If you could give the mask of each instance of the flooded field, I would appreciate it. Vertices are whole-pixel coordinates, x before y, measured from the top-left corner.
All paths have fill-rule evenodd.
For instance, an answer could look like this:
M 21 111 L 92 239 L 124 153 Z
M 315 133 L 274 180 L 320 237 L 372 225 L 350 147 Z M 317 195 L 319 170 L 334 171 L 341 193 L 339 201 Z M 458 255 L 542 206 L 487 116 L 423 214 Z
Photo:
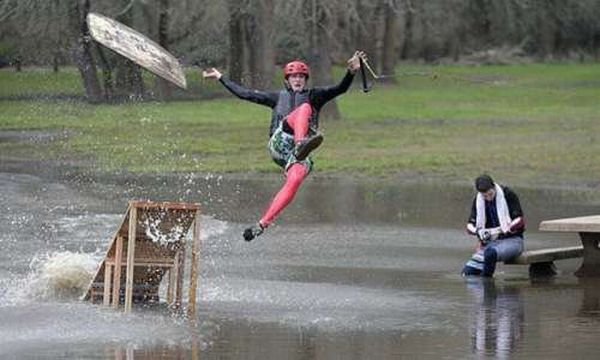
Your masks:
M 572 275 L 581 260 L 567 260 L 556 263 L 561 273 L 552 280 L 530 280 L 525 266 L 500 266 L 494 280 L 465 279 L 458 275 L 475 242 L 463 230 L 473 190 L 468 186 L 429 183 L 401 184 L 341 180 L 333 178 L 312 178 L 278 224 L 250 244 L 241 240 L 242 228 L 256 220 L 279 183 L 278 178 L 229 178 L 187 175 L 159 178 L 123 177 L 65 182 L 31 174 L 0 172 L 0 229 L 0 359 L 56 358 L 65 359 L 418 359 L 497 358 L 538 359 L 596 358 L 600 333 L 600 281 L 583 281 Z M 195 323 L 161 308 L 137 308 L 130 315 L 77 300 L 101 260 L 130 200 L 141 199 L 199 202 L 203 206 L 201 276 L 198 292 L 199 312 Z M 580 244 L 575 234 L 538 233 L 537 224 L 543 219 L 600 213 L 600 196 L 591 192 L 559 189 L 537 190 L 516 188 L 528 220 L 527 249 Z

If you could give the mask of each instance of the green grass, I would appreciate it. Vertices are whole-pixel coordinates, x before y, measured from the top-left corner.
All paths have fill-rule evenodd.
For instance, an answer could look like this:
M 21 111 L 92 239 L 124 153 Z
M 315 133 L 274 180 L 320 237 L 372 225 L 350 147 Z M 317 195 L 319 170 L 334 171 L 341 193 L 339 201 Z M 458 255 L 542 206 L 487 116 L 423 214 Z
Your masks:
M 326 140 L 315 156 L 317 172 L 378 176 L 432 177 L 445 180 L 470 179 L 484 171 L 511 182 L 558 184 L 597 184 L 600 171 L 600 83 L 600 65 L 537 65 L 463 67 L 400 66 L 397 85 L 378 85 L 367 95 L 355 89 L 338 99 L 343 118 L 339 121 L 321 120 Z M 229 96 L 217 100 L 109 105 L 95 106 L 73 101 L 0 101 L 0 130 L 35 129 L 69 134 L 51 143 L 26 145 L 9 142 L 0 143 L 1 153 L 16 156 L 85 160 L 101 171 L 124 170 L 143 173 L 179 172 L 274 172 L 278 170 L 268 157 L 265 147 L 271 110 Z M 51 78 L 42 72 L 15 74 L 0 73 L 0 96 L 14 96 L 31 91 L 73 92 L 73 83 L 79 80 L 75 73 L 62 72 Z M 192 91 L 220 91 L 214 84 L 201 83 L 195 70 L 188 78 Z
M 26 68 L 26 70 L 21 72 L 16 72 L 11 69 L 5 69 L 0 71 L 0 98 L 5 97 L 34 96 L 53 95 L 58 94 L 70 96 L 77 95 L 83 95 L 83 90 L 79 73 L 75 68 L 62 69 L 56 73 L 45 68 Z

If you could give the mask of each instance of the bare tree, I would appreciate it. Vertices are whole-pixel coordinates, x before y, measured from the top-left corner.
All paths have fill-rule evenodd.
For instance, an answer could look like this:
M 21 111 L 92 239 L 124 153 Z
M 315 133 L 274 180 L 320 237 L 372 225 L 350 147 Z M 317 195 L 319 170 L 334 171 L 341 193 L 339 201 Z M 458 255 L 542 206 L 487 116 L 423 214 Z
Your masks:
M 126 95 L 131 98 L 138 99 L 142 99 L 145 93 L 143 80 L 140 67 L 131 61 L 123 57 L 116 57 L 116 91 L 120 93 L 120 95 Z M 120 5 L 125 9 L 115 16 L 116 20 L 128 26 L 136 28 L 132 25 L 134 17 L 134 13 L 138 7 L 131 0 L 120 0 Z
M 96 74 L 96 64 L 102 68 L 105 97 L 110 98 L 114 92 L 126 96 L 142 97 L 144 91 L 140 68 L 90 40 L 84 20 L 88 11 L 96 11 L 130 26 L 152 37 L 187 64 L 217 65 L 227 62 L 230 78 L 258 88 L 270 88 L 276 63 L 281 64 L 294 58 L 308 60 L 313 70 L 312 80 L 316 85 L 329 84 L 334 81 L 331 71 L 333 64 L 342 65 L 349 54 L 356 49 L 365 50 L 378 71 L 392 75 L 398 59 L 436 61 L 445 56 L 457 60 L 472 53 L 501 48 L 520 48 L 524 54 L 541 59 L 559 57 L 586 59 L 600 57 L 600 0 L 437 0 L 229 0 L 225 2 L 205 0 L 105 0 L 101 1 L 67 0 L 0 0 L 0 56 L 11 60 L 16 65 L 51 65 L 56 71 L 64 64 L 75 64 L 79 69 L 87 96 L 93 101 L 98 101 L 97 94 L 100 87 Z M 334 104 L 331 110 L 325 108 L 324 115 L 340 116 Z M 168 97 L 169 90 L 159 92 Z
M 250 86 L 263 89 L 271 88 L 274 71 L 275 51 L 273 43 L 274 0 L 254 0 L 245 22 L 245 30 L 248 68 L 250 76 Z
M 91 38 L 87 24 L 86 19 L 90 9 L 90 0 L 81 0 L 76 3 L 75 13 L 80 32 L 76 54 L 76 63 L 81 75 L 88 100 L 93 103 L 97 103 L 102 101 L 102 93 L 96 72 L 96 65 L 91 52 Z
M 169 34 L 170 8 L 170 4 L 169 0 L 159 0 L 158 11 L 158 44 L 167 50 L 169 50 Z M 169 82 L 159 77 L 156 77 L 156 87 L 158 92 L 161 99 L 166 100 L 170 99 L 172 95 L 173 87 Z
M 13 62 L 20 66 L 22 62 L 30 62 L 33 56 L 38 64 L 52 65 L 53 69 L 57 72 L 60 65 L 68 61 L 69 44 L 76 38 L 76 32 L 71 27 L 71 23 L 64 21 L 73 5 L 73 1 L 69 2 L 30 0 L 4 0 L 0 5 L 0 36 L 10 47 L 14 53 Z
M 381 56 L 381 71 L 385 74 L 393 75 L 385 79 L 389 82 L 395 82 L 395 77 L 392 76 L 395 74 L 395 68 L 397 61 L 397 48 L 399 44 L 398 38 L 399 32 L 399 8 L 396 0 L 385 0 L 384 1 L 381 7 L 383 12 L 383 23 L 384 23 Z
M 304 5 L 303 9 L 306 22 L 306 33 L 308 36 L 308 58 L 311 65 L 313 82 L 316 86 L 323 85 L 328 85 L 333 83 L 332 70 L 332 63 L 329 56 L 330 44 L 330 30 L 332 15 L 336 5 L 329 2 L 327 6 L 324 1 L 316 0 L 304 0 Z M 321 114 L 323 118 L 340 119 L 341 117 L 337 103 L 333 100 L 326 104 L 322 109 Z
M 244 54 L 245 47 L 244 44 L 244 35 L 245 29 L 243 19 L 243 10 L 239 1 L 235 0 L 228 0 L 229 20 L 228 19 L 229 31 L 229 44 L 228 61 L 229 75 L 232 80 L 241 83 L 243 74 Z

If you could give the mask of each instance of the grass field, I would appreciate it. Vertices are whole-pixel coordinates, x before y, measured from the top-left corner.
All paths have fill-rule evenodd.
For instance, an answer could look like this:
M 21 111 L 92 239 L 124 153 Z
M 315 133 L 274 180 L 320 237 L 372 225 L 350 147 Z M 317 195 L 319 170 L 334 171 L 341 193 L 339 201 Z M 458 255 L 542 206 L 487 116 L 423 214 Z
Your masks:
M 471 179 L 484 170 L 505 181 L 554 185 L 597 186 L 600 182 L 600 143 L 597 138 L 600 131 L 600 64 L 537 64 L 531 65 L 469 67 L 453 66 L 399 66 L 398 85 L 377 85 L 371 93 L 363 94 L 356 87 L 337 101 L 344 118 L 338 121 L 322 119 L 325 142 L 315 155 L 317 172 L 326 174 L 349 173 L 359 176 L 414 178 L 430 178 L 445 181 Z M 23 100 L 18 97 L 25 95 L 81 95 L 82 91 L 77 72 L 70 70 L 56 74 L 41 70 L 18 73 L 2 70 L 0 74 L 0 130 L 38 130 L 58 133 L 56 140 L 33 143 L 0 142 L 0 150 L 5 157 L 82 160 L 100 172 L 120 170 L 144 173 L 182 172 L 241 173 L 277 172 L 266 151 L 270 109 L 225 96 L 214 100 L 132 103 L 113 105 L 91 105 L 75 100 Z M 195 71 L 190 73 L 191 92 L 224 93 L 216 84 L 202 83 Z

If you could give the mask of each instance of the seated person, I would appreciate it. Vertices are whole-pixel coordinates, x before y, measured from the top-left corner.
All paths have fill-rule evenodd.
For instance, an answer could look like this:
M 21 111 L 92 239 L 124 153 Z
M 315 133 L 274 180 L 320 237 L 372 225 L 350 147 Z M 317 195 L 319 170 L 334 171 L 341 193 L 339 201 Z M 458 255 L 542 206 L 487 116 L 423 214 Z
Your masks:
M 520 255 L 524 248 L 524 241 L 523 234 L 525 230 L 525 223 L 518 196 L 509 188 L 495 183 L 489 175 L 481 175 L 474 181 L 477 193 L 473 201 L 471 212 L 467 225 L 467 233 L 477 236 L 478 240 L 476 251 L 471 258 L 465 265 L 462 271 L 463 275 L 481 275 L 485 277 L 492 277 L 496 267 L 496 262 L 510 260 Z

